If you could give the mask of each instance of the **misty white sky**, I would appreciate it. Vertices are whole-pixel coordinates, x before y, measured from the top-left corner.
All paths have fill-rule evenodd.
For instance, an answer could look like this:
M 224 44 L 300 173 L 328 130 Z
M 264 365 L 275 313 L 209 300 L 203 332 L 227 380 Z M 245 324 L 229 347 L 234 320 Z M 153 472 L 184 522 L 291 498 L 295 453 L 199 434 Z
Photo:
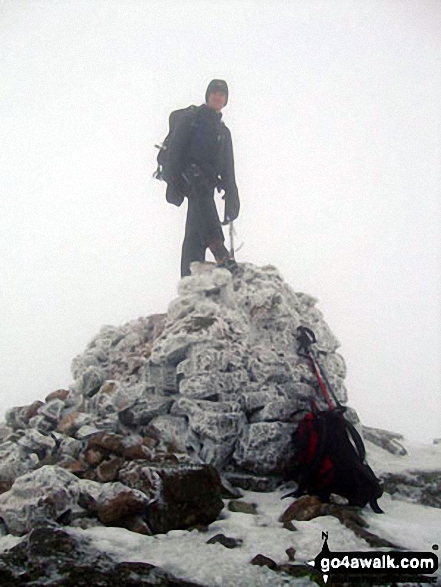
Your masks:
M 428 440 L 441 435 L 441 348 L 440 205 L 441 3 L 437 0 L 305 0 L 281 1 L 0 0 L 0 264 L 0 415 L 11 406 L 27 404 L 71 383 L 70 361 L 103 326 L 163 311 L 176 295 L 185 212 L 165 203 L 165 186 L 150 178 L 156 166 L 154 144 L 165 137 L 170 110 L 202 102 L 210 78 L 226 78 L 231 93 L 223 118 L 232 131 L 242 210 L 236 225 L 238 242 L 244 241 L 237 260 L 276 265 L 295 290 L 315 295 L 330 327 L 340 340 L 347 365 L 350 400 L 365 424 L 399 431 L 411 438 Z

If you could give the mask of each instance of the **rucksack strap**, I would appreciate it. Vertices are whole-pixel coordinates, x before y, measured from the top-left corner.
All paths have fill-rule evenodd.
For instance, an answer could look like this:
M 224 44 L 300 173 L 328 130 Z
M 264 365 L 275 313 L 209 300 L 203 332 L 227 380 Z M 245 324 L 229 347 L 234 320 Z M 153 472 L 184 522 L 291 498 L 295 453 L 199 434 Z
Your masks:
M 359 433 L 355 427 L 351 422 L 344 418 L 343 418 L 346 427 L 350 436 L 354 442 L 356 449 L 361 461 L 364 462 L 366 457 L 366 450 L 362 439 Z

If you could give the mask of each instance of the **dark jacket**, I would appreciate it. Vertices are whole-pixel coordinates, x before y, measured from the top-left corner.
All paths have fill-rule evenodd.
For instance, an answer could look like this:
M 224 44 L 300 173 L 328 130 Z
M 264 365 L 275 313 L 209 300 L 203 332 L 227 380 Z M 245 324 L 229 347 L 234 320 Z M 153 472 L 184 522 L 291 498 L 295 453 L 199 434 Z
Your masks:
M 167 164 L 164 175 L 167 181 L 179 191 L 183 191 L 183 175 L 191 180 L 190 174 L 185 172 L 192 165 L 196 165 L 207 179 L 213 188 L 217 186 L 225 190 L 226 214 L 230 220 L 234 220 L 238 215 L 240 206 L 237 186 L 235 179 L 234 160 L 231 133 L 222 120 L 222 114 L 203 104 L 203 105 L 186 110 L 177 124 L 168 148 Z

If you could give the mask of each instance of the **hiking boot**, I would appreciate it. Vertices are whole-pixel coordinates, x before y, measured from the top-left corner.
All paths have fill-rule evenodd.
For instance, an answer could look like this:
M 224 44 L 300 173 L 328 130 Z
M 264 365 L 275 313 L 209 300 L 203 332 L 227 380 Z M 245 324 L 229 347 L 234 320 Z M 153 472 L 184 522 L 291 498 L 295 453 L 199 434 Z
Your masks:
M 238 275 L 241 271 L 239 266 L 236 261 L 232 258 L 228 258 L 224 259 L 220 262 L 218 262 L 217 267 L 220 268 L 224 268 L 228 270 L 233 275 Z

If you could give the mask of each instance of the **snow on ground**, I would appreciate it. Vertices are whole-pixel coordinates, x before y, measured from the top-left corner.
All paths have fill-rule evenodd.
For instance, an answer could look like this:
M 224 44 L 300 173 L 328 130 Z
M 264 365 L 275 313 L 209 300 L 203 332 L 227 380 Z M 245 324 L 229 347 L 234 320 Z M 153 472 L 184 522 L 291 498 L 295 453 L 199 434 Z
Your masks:
M 283 528 L 278 518 L 291 502 L 290 498 L 282 501 L 281 496 L 288 492 L 284 489 L 269 493 L 244 492 L 244 501 L 256 504 L 258 515 L 232 513 L 225 507 L 219 520 L 210 526 L 208 532 L 190 531 L 172 531 L 165 535 L 145 536 L 119 528 L 97 527 L 85 530 L 69 529 L 74 535 L 90 537 L 96 547 L 107 552 L 119 561 L 134 561 L 150 563 L 161 567 L 179 577 L 214 587 L 280 586 L 285 585 L 313 585 L 309 580 L 294 579 L 273 572 L 268 569 L 248 564 L 259 553 L 272 558 L 276 563 L 289 562 L 285 550 L 294 546 L 297 562 L 305 562 L 315 558 L 322 548 L 322 530 L 329 533 L 329 546 L 332 551 L 363 551 L 374 550 L 363 540 L 358 538 L 335 518 L 328 516 L 318 518 L 308 522 L 295 522 L 297 532 L 291 532 Z M 386 514 L 377 516 L 367 507 L 363 512 L 363 516 L 369 524 L 369 530 L 408 550 L 419 551 L 432 551 L 433 544 L 441 544 L 441 510 L 406 502 L 386 495 L 379 501 Z M 395 457 L 370 444 L 368 451 L 374 470 L 402 471 L 407 470 L 441 468 L 441 445 L 405 445 L 410 454 L 405 457 Z M 205 543 L 218 533 L 243 540 L 242 546 L 234 549 L 228 549 L 219 544 L 209 545 Z M 0 551 L 10 548 L 21 540 L 11 536 L 0 537 Z
M 329 533 L 329 544 L 331 551 L 363 551 L 374 550 L 363 540 L 357 537 L 332 516 L 321 517 L 308 522 L 295 522 L 298 532 L 293 532 L 283 529 L 277 518 L 290 503 L 290 499 L 281 501 L 282 491 L 266 494 L 244 492 L 244 501 L 257 504 L 258 516 L 223 511 L 223 518 L 211 525 L 208 533 L 177 531 L 151 537 L 142 536 L 117 528 L 95 528 L 87 530 L 74 530 L 76 534 L 91 537 L 95 546 L 106 551 L 120 561 L 148 562 L 164 568 L 177 576 L 215 587 L 238 587 L 259 586 L 300 585 L 299 581 L 276 575 L 271 571 L 250 565 L 252 558 L 259 553 L 272 558 L 276 563 L 289 562 L 285 551 L 290 547 L 296 548 L 296 562 L 305 562 L 315 558 L 322 548 L 322 530 Z M 382 515 L 375 514 L 367 508 L 363 515 L 370 525 L 369 530 L 408 550 L 431 551 L 433 544 L 440 543 L 441 510 L 399 501 L 386 496 L 380 502 L 386 513 Z M 206 545 L 207 540 L 218 533 L 243 540 L 242 547 L 231 550 L 218 544 Z
M 428 471 L 441 470 L 441 443 L 437 444 L 429 444 L 414 442 L 409 442 L 405 439 L 399 441 L 406 449 L 409 454 L 399 457 L 392 454 L 374 445 L 368 441 L 365 441 L 366 450 L 368 462 L 377 474 L 384 472 L 395 473 L 400 473 L 405 471 L 420 470 Z
M 244 501 L 257 504 L 258 515 L 232 513 L 225 509 L 220 520 L 211 525 L 208 533 L 177 531 L 151 537 L 137 535 L 121 529 L 95 528 L 87 530 L 75 530 L 76 534 L 91 537 L 95 546 L 108 552 L 120 561 L 147 562 L 161 567 L 177 576 L 215 587 L 237 587 L 300 584 L 298 580 L 294 581 L 287 577 L 279 576 L 265 568 L 253 566 L 248 563 L 258 554 L 263 554 L 278 563 L 289 562 L 285 550 L 293 546 L 297 550 L 296 560 L 301 561 L 311 560 L 320 552 L 322 544 L 321 535 L 322 530 L 327 530 L 333 538 L 332 545 L 337 550 L 360 550 L 366 548 L 366 542 L 357 538 L 334 518 L 324 518 L 306 522 L 296 522 L 297 533 L 283 529 L 278 517 L 289 504 L 289 500 L 281 501 L 281 491 L 268 494 L 244 492 Z M 205 543 L 218 533 L 243 540 L 242 546 L 234 549 L 228 549 L 219 544 L 209 545 Z

